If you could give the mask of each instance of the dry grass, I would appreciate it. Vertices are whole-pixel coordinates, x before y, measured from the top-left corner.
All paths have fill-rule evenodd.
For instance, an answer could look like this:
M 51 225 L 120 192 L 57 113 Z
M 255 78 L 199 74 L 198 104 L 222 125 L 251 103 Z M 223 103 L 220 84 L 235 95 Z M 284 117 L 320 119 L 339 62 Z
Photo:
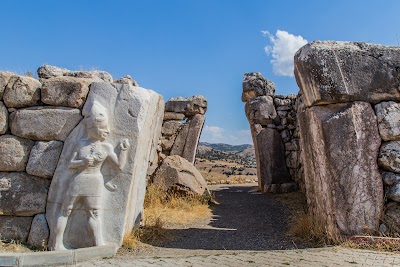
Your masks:
M 136 230 L 135 230 L 124 238 L 124 247 L 132 250 L 136 248 L 142 243 L 156 245 L 172 238 L 171 233 L 168 229 L 181 227 L 197 221 L 206 219 L 211 217 L 211 211 L 208 204 L 211 199 L 212 198 L 191 196 L 183 196 L 176 194 L 168 194 L 159 187 L 151 185 L 147 188 L 144 206 L 144 223 L 142 227 Z
M 320 221 L 315 219 L 308 213 L 307 208 L 307 203 L 306 198 L 304 194 L 300 192 L 293 192 L 291 193 L 276 195 L 277 199 L 280 200 L 283 205 L 288 208 L 291 214 L 290 217 L 290 227 L 288 231 L 289 235 L 301 240 L 308 242 L 314 246 L 336 245 L 341 243 L 342 239 L 339 235 L 329 233 L 326 228 L 326 225 Z
M 380 251 L 400 253 L 400 241 L 398 238 L 384 237 L 364 237 L 366 238 L 356 239 L 352 239 L 345 241 L 340 244 L 342 247 L 356 249 L 364 249 Z
M 318 220 L 313 218 L 308 214 L 304 212 L 300 212 L 291 218 L 291 226 L 289 230 L 289 234 L 296 237 L 313 243 L 319 246 L 333 245 L 337 245 L 342 243 L 344 239 L 336 233 L 330 233 L 327 229 L 325 224 Z
M 320 221 L 313 219 L 311 215 L 307 213 L 306 202 L 304 195 L 298 192 L 294 193 L 291 193 L 278 196 L 278 197 L 284 205 L 288 207 L 291 212 L 291 220 L 289 232 L 290 235 L 303 240 L 311 242 L 317 246 L 337 245 L 342 247 L 356 249 L 364 249 L 389 252 L 400 252 L 400 235 L 396 233 L 391 233 L 386 236 L 380 237 L 376 237 L 370 236 L 373 232 L 365 230 L 365 236 L 351 237 L 342 236 L 337 233 L 329 233 L 326 228 L 326 225 Z
M 29 248 L 25 246 L 18 241 L 14 241 L 8 242 L 0 241 L 0 252 L 4 253 L 5 252 L 19 253 L 26 252 L 32 252 Z

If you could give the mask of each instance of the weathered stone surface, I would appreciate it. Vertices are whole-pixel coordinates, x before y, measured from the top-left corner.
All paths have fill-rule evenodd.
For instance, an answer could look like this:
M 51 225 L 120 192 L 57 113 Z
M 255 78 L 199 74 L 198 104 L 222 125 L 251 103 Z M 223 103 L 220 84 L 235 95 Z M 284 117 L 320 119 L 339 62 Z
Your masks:
M 74 129 L 65 141 L 63 150 L 53 178 L 49 192 L 46 210 L 46 217 L 50 230 L 49 247 L 56 249 L 86 247 L 108 243 L 121 245 L 124 235 L 133 229 L 134 225 L 138 226 L 142 216 L 148 166 L 152 159 L 151 154 L 156 151 L 161 131 L 161 125 L 163 114 L 163 98 L 155 92 L 126 84 L 92 83 L 88 97 L 82 112 L 85 117 Z M 76 202 L 70 197 L 74 195 L 86 201 Z M 60 222 L 65 223 L 66 227 L 63 236 Z M 93 199 L 86 197 L 89 192 Z M 61 241 L 57 236 L 61 236 Z
M 35 107 L 31 108 L 21 109 L 10 115 L 11 122 L 10 125 L 11 131 L 14 135 L 30 139 L 46 141 L 57 140 L 64 141 L 69 134 L 79 122 L 82 118 L 79 109 L 60 107 Z
M 242 94 L 242 101 L 245 102 L 249 101 L 254 98 L 258 96 L 273 96 L 275 92 L 275 87 L 274 83 L 270 81 L 263 77 L 261 73 L 257 72 L 251 72 L 253 73 L 248 73 L 244 74 L 244 78 L 242 84 L 243 91 Z
M 9 121 L 9 117 L 8 119 L 9 114 L 7 109 L 3 102 L 0 101 L 0 134 L 5 134 L 8 129 Z
M 63 142 L 57 141 L 44 142 L 38 141 L 33 147 L 30 153 L 29 160 L 26 169 L 27 173 L 33 175 L 45 178 L 52 178 L 52 177 L 57 166 L 58 161 L 63 148 Z
M 168 112 L 172 112 L 185 114 L 187 116 L 192 116 L 196 114 L 205 114 L 205 113 L 207 109 L 207 101 L 205 97 L 203 96 L 193 96 L 191 97 L 186 98 L 180 97 L 172 98 L 167 101 L 165 106 L 165 110 Z
M 113 80 L 112 76 L 108 73 L 104 71 L 95 70 L 91 71 L 72 71 L 67 69 L 61 68 L 55 66 L 47 65 L 42 65 L 37 71 L 39 78 L 46 79 L 53 78 L 51 77 L 68 76 L 72 77 L 81 78 L 92 79 L 98 82 L 113 82 Z
M 173 120 L 183 120 L 185 117 L 185 115 L 180 113 L 169 112 L 165 112 L 164 115 L 164 121 Z
M 41 90 L 41 98 L 43 102 L 49 105 L 58 106 L 63 106 L 67 107 L 80 108 L 84 103 L 86 99 L 87 95 L 89 91 L 90 80 L 86 79 L 70 77 L 55 77 L 45 80 L 44 81 Z
M 0 138 L 0 171 L 25 171 L 26 164 L 27 164 L 30 152 L 34 143 L 33 141 L 17 137 L 10 135 L 2 135 Z
M 400 100 L 400 94 L 399 87 L 400 83 L 398 66 L 400 66 L 400 47 L 388 47 L 366 43 L 348 42 L 316 41 L 303 46 L 295 55 L 294 59 L 295 65 L 295 75 L 297 83 L 303 92 L 304 102 L 306 106 L 333 103 L 356 101 L 362 101 L 374 103 L 391 100 Z
M 33 219 L 30 229 L 29 235 L 28 238 L 27 243 L 41 250 L 46 249 L 47 247 L 49 235 L 49 230 L 46 218 L 45 219 L 45 214 L 37 214 Z
M 171 136 L 167 138 L 162 138 L 161 141 L 161 146 L 163 151 L 167 151 L 171 149 L 176 139 L 176 136 Z
M 274 104 L 277 106 L 290 106 L 292 102 L 291 99 L 284 99 L 276 98 L 275 96 L 274 100 Z
M 314 218 L 324 224 L 330 233 L 355 234 L 360 234 L 365 228 L 374 229 L 378 228 L 383 206 L 383 185 L 376 161 L 381 141 L 377 127 L 375 115 L 369 103 L 362 102 L 320 106 L 312 107 L 298 114 L 299 118 L 301 136 L 302 158 L 309 209 Z
M 163 123 L 162 130 L 162 134 L 165 136 L 170 136 L 175 135 L 182 126 L 184 124 L 180 121 L 166 121 Z
M 386 141 L 393 140 L 400 140 L 400 104 L 392 101 L 387 102 L 382 102 L 376 105 L 375 106 L 375 110 L 377 117 L 379 130 L 381 138 Z
M 153 183 L 160 186 L 166 190 L 170 190 L 182 192 L 194 193 L 198 195 L 202 195 L 207 188 L 207 184 L 205 180 L 200 173 L 194 166 L 194 165 L 178 155 L 168 156 L 157 170 L 154 177 Z
M 269 96 L 260 96 L 248 102 L 246 102 L 245 109 L 246 115 L 249 121 L 250 122 L 256 124 L 267 125 L 272 123 L 273 121 L 277 116 L 277 115 L 273 102 L 273 98 Z
M 126 75 L 124 76 L 119 79 L 114 81 L 114 83 L 123 84 L 127 84 L 133 86 L 139 86 L 139 85 L 130 75 Z
M 62 76 L 65 74 L 63 73 L 71 72 L 67 69 L 49 65 L 44 65 L 40 67 L 37 69 L 38 77 L 44 79 L 48 79 L 54 77 Z
M 175 142 L 171 150 L 170 155 L 178 155 L 184 158 L 193 164 L 194 164 L 196 151 L 204 123 L 205 119 L 205 115 L 197 114 L 190 118 L 179 132 L 177 138 L 176 136 Z
M 387 226 L 392 230 L 398 233 L 400 232 L 400 203 L 396 202 L 390 202 L 385 208 L 384 222 L 386 226 Z
M 45 211 L 46 202 L 48 190 L 51 182 L 47 179 L 40 178 L 29 175 L 23 172 L 0 172 L 0 210 L 4 215 L 27 216 L 33 216 L 33 215 L 46 212 Z
M 400 141 L 391 141 L 389 142 L 383 143 L 380 149 L 379 155 L 378 158 L 378 162 L 379 166 L 386 170 L 391 171 L 396 173 L 400 173 Z
M 0 71 L 0 100 L 4 99 L 3 98 L 4 91 L 9 81 L 12 76 L 17 76 L 13 73 L 9 72 Z
M 392 185 L 386 187 L 386 197 L 390 199 L 395 201 L 400 202 L 400 183 L 396 183 Z
M 382 176 L 384 184 L 387 185 L 392 185 L 396 183 L 400 183 L 400 174 L 398 174 L 390 172 L 382 172 Z
M 6 216 L 0 216 L 0 227 L 1 239 L 4 240 L 9 241 L 14 240 L 18 240 L 22 242 L 26 242 L 29 234 L 29 232 L 33 218 L 34 217 L 26 217 Z
M 259 186 L 265 191 L 267 186 L 273 184 L 281 184 L 290 182 L 291 180 L 290 176 L 285 163 L 284 145 L 282 141 L 281 137 L 278 131 L 274 129 L 269 128 L 265 128 L 255 133 L 255 146 L 257 165 L 257 174 L 259 182 Z
M 152 111 L 157 115 L 153 117 L 153 121 L 151 123 L 152 126 L 157 131 L 152 133 L 152 138 L 150 146 L 149 144 L 150 149 L 148 169 L 147 170 L 147 175 L 149 179 L 152 176 L 159 165 L 159 153 L 157 153 L 162 151 L 162 149 L 160 145 L 160 140 L 162 136 L 162 134 L 160 130 L 158 130 L 162 128 L 163 121 L 163 117 L 162 114 L 164 114 L 165 107 L 164 98 L 160 95 L 159 94 L 158 100 L 159 101 L 154 103 L 155 107 Z
M 37 105 L 40 99 L 40 91 L 41 83 L 37 80 L 33 78 L 25 76 L 12 76 L 9 81 L 5 89 L 3 97 L 3 101 L 7 107 L 12 107 L 17 108 L 33 106 Z

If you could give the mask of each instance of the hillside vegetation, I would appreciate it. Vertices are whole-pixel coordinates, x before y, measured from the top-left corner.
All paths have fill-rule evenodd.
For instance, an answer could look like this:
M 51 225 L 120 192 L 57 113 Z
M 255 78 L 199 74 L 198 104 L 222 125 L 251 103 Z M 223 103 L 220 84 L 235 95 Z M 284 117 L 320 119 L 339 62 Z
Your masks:
M 228 183 L 228 184 L 243 183 L 251 183 L 257 181 L 256 161 L 253 146 L 247 144 L 243 145 L 215 144 L 200 142 L 197 150 L 195 166 L 200 171 L 209 184 Z

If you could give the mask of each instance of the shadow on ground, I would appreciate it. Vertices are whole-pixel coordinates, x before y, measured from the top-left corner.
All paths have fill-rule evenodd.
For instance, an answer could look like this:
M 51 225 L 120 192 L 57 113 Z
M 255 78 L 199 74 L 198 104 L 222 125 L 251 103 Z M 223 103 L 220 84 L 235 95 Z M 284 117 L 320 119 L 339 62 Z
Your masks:
M 258 193 L 256 186 L 225 186 L 213 191 L 217 200 L 221 204 L 212 206 L 213 217 L 212 221 L 207 225 L 186 229 L 172 229 L 168 231 L 176 238 L 172 241 L 162 244 L 161 247 L 169 248 L 190 249 L 215 250 L 265 250 L 288 249 L 302 248 L 309 247 L 309 245 L 295 241 L 287 235 L 289 211 L 274 195 Z

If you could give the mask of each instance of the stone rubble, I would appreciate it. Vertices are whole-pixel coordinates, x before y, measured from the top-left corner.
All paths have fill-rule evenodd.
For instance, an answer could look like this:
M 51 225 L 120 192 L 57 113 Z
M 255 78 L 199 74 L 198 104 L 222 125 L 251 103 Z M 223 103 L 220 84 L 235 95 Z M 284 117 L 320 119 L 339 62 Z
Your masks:
M 204 193 L 207 187 L 207 183 L 203 177 L 200 173 L 194 166 L 194 165 L 185 159 L 177 155 L 173 155 L 165 158 L 160 166 L 155 173 L 153 180 L 153 184 L 160 186 L 163 190 L 168 191 L 172 191 L 178 193 L 184 194 L 184 195 L 193 193 L 200 196 Z
M 195 157 L 198 144 L 205 119 L 205 113 L 207 109 L 207 99 L 203 96 L 193 96 L 188 98 L 178 97 L 169 99 L 165 104 L 165 109 L 162 128 L 162 135 L 159 141 L 158 162 L 157 167 L 149 173 L 149 177 L 150 181 L 159 185 L 168 190 L 174 190 L 182 193 L 185 192 L 189 194 L 203 194 L 207 184 L 201 174 L 194 168 Z

